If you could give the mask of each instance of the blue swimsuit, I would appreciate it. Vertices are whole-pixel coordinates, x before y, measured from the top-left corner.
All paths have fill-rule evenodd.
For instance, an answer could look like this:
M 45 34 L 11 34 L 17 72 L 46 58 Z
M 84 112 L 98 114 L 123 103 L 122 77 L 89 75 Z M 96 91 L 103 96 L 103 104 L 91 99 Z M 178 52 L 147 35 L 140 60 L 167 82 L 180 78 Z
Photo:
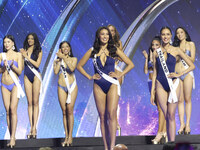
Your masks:
M 170 90 L 169 85 L 167 81 L 167 79 L 161 65 L 160 60 L 157 56 L 156 60 L 157 72 L 157 77 L 156 79 L 160 82 L 163 87 L 165 91 L 169 92 Z M 168 68 L 170 73 L 173 72 L 175 72 L 176 58 L 174 56 L 169 53 L 167 53 L 167 57 L 166 64 Z
M 99 56 L 96 58 L 97 64 L 100 70 L 104 73 L 108 75 L 111 72 L 115 72 L 115 61 L 112 57 L 108 56 L 107 57 L 104 67 L 102 64 Z M 100 77 L 102 78 L 98 80 L 94 80 L 94 84 L 95 82 L 102 90 L 105 94 L 107 94 L 110 88 L 110 87 L 112 84 L 113 83 L 109 82 L 102 77 Z M 98 72 L 95 67 L 94 65 L 94 69 L 95 73 L 99 73 Z
M 2 87 L 3 86 L 11 92 L 15 84 L 16 83 L 13 83 L 9 85 L 8 85 L 1 83 Z M 13 66 L 14 64 L 17 68 L 18 67 L 18 63 L 15 61 L 13 61 Z M 4 62 L 3 59 L 1 62 L 1 66 L 4 66 Z M 9 65 L 11 64 L 12 60 L 9 60 L 7 61 Z
M 180 77 L 180 79 L 183 81 L 188 74 L 188 73 L 185 74 Z M 190 50 L 186 50 L 185 53 L 186 55 L 191 56 L 191 54 Z
M 58 84 L 58 88 L 59 87 L 65 91 L 67 94 L 68 91 L 67 86 L 62 86 Z M 63 69 L 69 74 L 74 73 L 72 72 L 71 71 L 69 68 L 64 68 L 63 66 Z M 59 74 L 63 72 L 61 70 L 60 68 Z M 71 87 L 73 83 L 70 85 L 70 89 Z
M 33 67 L 34 68 L 39 72 L 40 72 L 39 68 L 37 68 L 29 62 L 27 61 L 25 61 L 25 66 L 24 75 L 26 75 L 30 82 L 33 83 L 35 75 L 30 69 L 27 65 L 28 62 L 29 66 Z M 36 62 L 37 59 L 35 55 L 33 54 L 31 54 L 31 59 L 35 60 Z

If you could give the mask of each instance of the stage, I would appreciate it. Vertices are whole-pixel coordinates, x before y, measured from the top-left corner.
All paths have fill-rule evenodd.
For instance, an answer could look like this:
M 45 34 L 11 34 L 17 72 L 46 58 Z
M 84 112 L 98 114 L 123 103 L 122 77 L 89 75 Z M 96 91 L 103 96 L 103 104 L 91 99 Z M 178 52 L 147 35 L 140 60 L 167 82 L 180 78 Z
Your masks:
M 28 139 L 24 140 L 17 139 L 16 141 L 16 145 L 15 149 L 22 150 L 37 150 L 40 148 L 44 148 L 48 147 L 57 150 L 69 149 L 70 150 L 102 150 L 104 149 L 103 144 L 102 137 L 80 137 L 78 138 L 74 138 L 73 141 L 73 146 L 71 147 L 62 147 L 60 143 L 64 140 L 63 138 L 59 138 L 41 139 Z M 162 150 L 164 146 L 168 146 L 163 144 L 153 145 L 150 140 L 154 138 L 154 136 L 118 136 L 116 140 L 116 144 L 123 144 L 127 146 L 129 150 Z M 200 148 L 200 135 L 177 135 L 176 138 L 176 143 L 190 143 L 194 148 L 199 150 Z M 9 142 L 6 140 L 1 140 L 0 143 L 0 149 L 8 149 L 5 145 Z

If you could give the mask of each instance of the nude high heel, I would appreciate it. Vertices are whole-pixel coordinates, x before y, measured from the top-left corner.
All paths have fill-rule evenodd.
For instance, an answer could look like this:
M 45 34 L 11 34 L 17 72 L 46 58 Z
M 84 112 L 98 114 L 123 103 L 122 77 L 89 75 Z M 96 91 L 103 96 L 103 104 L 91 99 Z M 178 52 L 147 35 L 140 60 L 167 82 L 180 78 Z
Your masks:
M 163 137 L 163 133 L 162 132 L 158 132 L 156 136 L 152 141 L 153 144 L 160 144 Z
M 64 142 L 61 143 L 62 147 L 66 147 L 67 146 L 68 138 L 67 136 L 64 141 Z
M 67 146 L 69 146 L 67 147 L 72 146 L 73 140 L 73 138 L 72 137 L 68 137 Z

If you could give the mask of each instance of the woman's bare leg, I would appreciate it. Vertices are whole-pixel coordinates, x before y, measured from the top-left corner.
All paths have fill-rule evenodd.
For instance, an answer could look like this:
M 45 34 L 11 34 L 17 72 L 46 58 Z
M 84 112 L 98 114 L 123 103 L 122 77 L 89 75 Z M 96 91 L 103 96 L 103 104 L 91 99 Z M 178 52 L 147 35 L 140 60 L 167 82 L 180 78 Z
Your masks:
M 76 99 L 78 91 L 78 88 L 77 85 L 71 94 L 71 103 L 69 104 L 67 104 L 67 114 L 68 118 L 67 116 L 68 126 L 68 135 L 69 133 L 68 143 L 71 144 L 72 142 L 72 136 L 74 121 L 74 116 L 73 112 Z
M 191 75 L 189 73 L 184 80 L 183 86 L 184 88 L 184 93 L 185 103 L 186 119 L 186 125 L 185 132 L 188 133 L 189 133 L 191 129 L 190 128 L 190 124 L 191 114 L 192 108 L 191 97 L 193 85 L 193 79 Z
M 64 143 L 67 143 L 68 138 L 68 134 L 67 121 L 67 116 L 66 115 L 67 111 L 66 113 L 67 109 L 66 102 L 67 98 L 67 94 L 62 88 L 58 87 L 58 97 L 60 105 L 62 110 L 63 116 L 63 124 L 65 132 L 65 139 Z
M 33 136 L 35 136 L 36 138 L 37 132 L 36 128 L 39 114 L 39 103 L 40 87 L 41 83 L 39 79 L 35 76 L 34 78 L 33 87 L 33 98 L 32 96 L 33 104 L 33 132 L 32 130 L 33 134 L 32 132 Z
M 29 135 L 32 135 L 33 127 L 33 107 L 32 92 L 32 84 L 27 77 L 28 76 L 24 76 L 24 83 L 26 95 L 28 102 L 28 112 L 30 124 L 30 130 Z
M 117 109 L 119 97 L 118 94 L 118 90 L 116 85 L 112 84 L 107 95 L 107 107 L 108 113 L 109 129 L 110 137 L 111 141 L 110 148 L 111 150 L 115 145 L 116 136 L 117 118 Z
M 178 108 L 179 116 L 180 124 L 180 128 L 178 132 L 180 134 L 182 134 L 184 131 L 185 126 L 184 119 L 184 98 L 183 87 L 183 83 L 181 79 L 180 81 L 180 89 L 181 93 L 180 94 L 180 98 L 177 100 L 179 100 L 178 103 Z
M 10 134 L 11 135 L 12 134 L 11 127 L 11 118 L 10 107 L 11 103 L 10 99 L 11 95 L 11 92 L 7 90 L 4 86 L 1 86 L 2 94 L 3 101 L 5 109 L 6 109 L 6 115 L 7 123 Z
M 107 124 L 107 119 L 105 118 L 106 112 L 105 114 L 106 110 L 106 95 L 98 85 L 94 83 L 93 92 L 94 92 L 94 96 L 96 104 L 97 109 L 100 117 L 100 121 L 101 131 L 103 139 L 105 150 L 108 150 L 108 144 L 106 138 L 106 132 L 107 134 L 105 124 Z
M 15 136 L 17 125 L 17 108 L 19 99 L 17 97 L 17 90 L 18 90 L 16 86 L 14 86 L 11 93 L 11 103 L 10 107 L 11 111 L 11 129 L 12 133 L 11 136 L 10 145 L 15 145 Z

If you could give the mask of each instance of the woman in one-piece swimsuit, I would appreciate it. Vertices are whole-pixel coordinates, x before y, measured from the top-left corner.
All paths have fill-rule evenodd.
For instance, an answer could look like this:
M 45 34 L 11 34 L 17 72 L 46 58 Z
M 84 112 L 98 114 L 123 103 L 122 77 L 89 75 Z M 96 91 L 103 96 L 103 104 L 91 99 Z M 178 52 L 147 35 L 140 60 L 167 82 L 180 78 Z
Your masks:
M 29 33 L 26 37 L 24 43 L 23 49 L 19 49 L 22 54 L 24 58 L 24 62 L 25 66 L 24 71 L 24 83 L 26 95 L 28 103 L 28 112 L 30 124 L 30 130 L 27 136 L 28 139 L 33 138 L 35 139 L 37 136 L 37 130 L 36 128 L 39 115 L 39 99 L 41 84 L 42 84 L 40 80 L 33 72 L 28 66 L 28 65 L 34 68 L 39 74 L 41 76 L 39 68 L 40 65 L 42 60 L 42 50 L 37 35 L 34 33 Z
M 153 71 L 153 53 L 156 49 L 160 48 L 161 44 L 161 38 L 159 36 L 155 36 L 152 41 L 149 50 L 149 55 L 144 49 L 143 54 L 145 58 L 144 71 L 145 74 L 149 73 L 148 84 L 149 90 L 151 94 L 152 81 Z M 161 143 L 163 137 L 165 138 L 165 142 L 167 142 L 166 124 L 166 121 L 163 113 L 158 102 L 156 99 L 156 104 L 157 106 L 159 119 L 158 120 L 159 124 L 158 131 L 156 136 L 152 141 L 153 144 L 157 144 Z
M 114 44 L 111 33 L 107 27 L 101 27 L 97 30 L 96 35 L 95 41 L 93 47 L 94 48 L 89 49 L 80 61 L 77 66 L 77 69 L 86 77 L 90 80 L 94 80 L 94 84 L 93 89 L 96 105 L 100 118 L 101 134 L 102 134 L 105 150 L 110 150 L 114 148 L 115 144 L 116 135 L 117 117 L 117 109 L 119 96 L 118 95 L 118 89 L 117 85 L 110 82 L 106 80 L 102 77 L 100 72 L 96 69 L 98 68 L 102 72 L 112 78 L 113 78 L 117 79 L 121 77 L 131 70 L 134 66 L 131 60 L 120 50 L 114 46 Z M 115 67 L 115 59 L 113 59 L 117 56 L 119 56 L 127 65 L 127 67 L 118 75 L 114 72 L 115 70 L 114 65 Z M 87 62 L 89 58 L 93 58 L 93 60 L 96 60 L 96 65 L 94 62 L 94 66 L 95 74 L 92 76 L 90 75 L 85 71 L 83 67 Z
M 177 104 L 177 102 L 175 102 L 176 98 L 172 97 L 172 102 L 168 100 L 169 96 L 171 92 L 168 82 L 162 67 L 161 64 L 160 60 L 158 57 L 157 51 L 154 51 L 153 56 L 154 69 L 152 81 L 151 99 L 151 103 L 154 104 L 155 95 L 159 103 L 164 114 L 166 121 L 167 131 L 168 141 L 173 143 L 175 140 L 176 130 L 175 115 Z M 164 59 L 168 68 L 169 72 L 168 78 L 172 78 L 173 85 L 177 98 L 178 99 L 180 95 L 180 87 L 179 80 L 178 78 L 184 74 L 189 72 L 195 68 L 194 64 L 191 61 L 182 51 L 178 48 L 173 47 L 170 43 L 172 35 L 171 29 L 168 27 L 163 27 L 160 32 L 160 35 L 162 40 L 162 44 L 161 49 L 163 53 Z M 189 66 L 189 68 L 177 74 L 175 71 L 176 60 L 178 59 L 180 58 L 184 59 Z

